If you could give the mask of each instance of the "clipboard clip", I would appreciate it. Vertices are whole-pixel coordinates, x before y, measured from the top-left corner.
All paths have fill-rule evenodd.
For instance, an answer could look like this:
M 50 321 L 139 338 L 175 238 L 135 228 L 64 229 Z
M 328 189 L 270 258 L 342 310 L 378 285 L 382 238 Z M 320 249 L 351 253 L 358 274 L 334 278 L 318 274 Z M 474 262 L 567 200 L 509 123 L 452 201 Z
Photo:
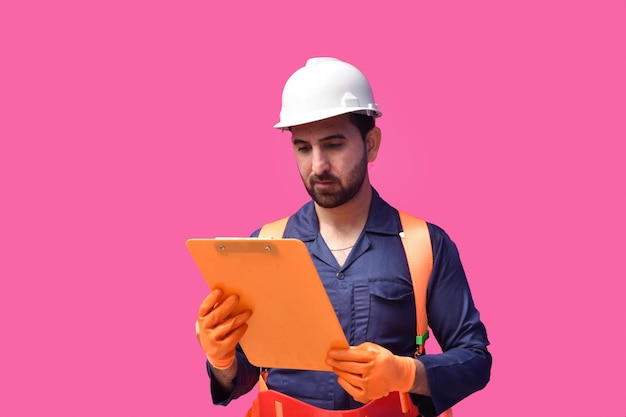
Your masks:
M 230 239 L 228 238 L 217 238 L 215 239 L 220 239 L 223 241 L 217 247 L 218 250 L 223 253 L 228 253 L 229 251 L 228 243 L 223 240 Z M 248 249 L 252 248 L 256 248 L 257 251 L 267 252 L 271 252 L 272 251 L 272 247 L 269 243 L 265 243 L 262 247 L 258 247 L 261 245 L 256 245 L 249 247 L 248 248 Z M 239 252 L 238 247 L 237 247 L 232 251 L 237 252 Z M 257 243 L 252 241 L 251 241 L 250 243 Z M 232 238 L 233 240 L 237 238 Z

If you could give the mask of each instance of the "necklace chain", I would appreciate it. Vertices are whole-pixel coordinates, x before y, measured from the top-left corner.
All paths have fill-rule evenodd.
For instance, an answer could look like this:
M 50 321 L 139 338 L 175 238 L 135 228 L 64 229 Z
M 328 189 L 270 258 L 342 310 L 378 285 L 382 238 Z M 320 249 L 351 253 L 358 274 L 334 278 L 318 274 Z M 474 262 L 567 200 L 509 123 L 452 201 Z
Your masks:
M 353 248 L 355 246 L 353 243 L 353 245 L 343 248 L 335 249 L 331 249 L 329 248 L 330 251 L 341 251 Z

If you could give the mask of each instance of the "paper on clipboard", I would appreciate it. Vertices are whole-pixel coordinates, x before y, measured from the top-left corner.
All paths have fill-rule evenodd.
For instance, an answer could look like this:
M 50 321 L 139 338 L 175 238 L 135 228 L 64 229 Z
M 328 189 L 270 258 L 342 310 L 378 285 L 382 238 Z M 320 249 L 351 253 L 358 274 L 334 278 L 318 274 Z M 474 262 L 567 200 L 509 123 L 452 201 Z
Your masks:
M 226 238 L 209 239 L 188 239 L 186 245 L 209 287 L 222 289 L 225 294 L 237 294 L 240 298 L 240 310 L 250 309 L 253 313 L 248 322 L 248 330 L 239 342 L 249 361 L 257 367 L 331 371 L 325 363 L 326 353 L 331 348 L 345 348 L 349 346 L 340 324 L 304 243 L 296 239 Z

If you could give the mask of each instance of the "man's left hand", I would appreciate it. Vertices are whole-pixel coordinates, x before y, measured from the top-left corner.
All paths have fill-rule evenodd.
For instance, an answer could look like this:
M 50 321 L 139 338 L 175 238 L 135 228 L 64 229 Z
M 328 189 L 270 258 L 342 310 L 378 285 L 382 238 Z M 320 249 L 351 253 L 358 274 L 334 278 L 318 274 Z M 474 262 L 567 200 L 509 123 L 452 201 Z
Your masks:
M 331 349 L 327 355 L 326 363 L 333 368 L 333 372 L 338 375 L 338 383 L 357 401 L 364 403 L 383 397 L 394 391 L 409 392 L 415 379 L 416 366 L 413 358 L 395 355 L 384 347 L 366 341 L 361 345 L 344 349 Z

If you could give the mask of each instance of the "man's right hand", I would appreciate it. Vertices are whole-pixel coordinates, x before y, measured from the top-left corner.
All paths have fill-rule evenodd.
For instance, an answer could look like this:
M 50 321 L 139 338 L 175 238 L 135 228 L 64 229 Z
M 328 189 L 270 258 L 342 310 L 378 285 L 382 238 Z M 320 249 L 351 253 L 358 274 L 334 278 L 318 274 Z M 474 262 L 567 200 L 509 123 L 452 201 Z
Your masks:
M 215 288 L 203 301 L 200 306 L 196 323 L 196 336 L 212 367 L 218 369 L 227 369 L 232 366 L 235 360 L 235 348 L 247 329 L 247 321 L 253 313 L 249 310 L 233 315 L 233 311 L 238 307 L 239 299 L 235 294 L 224 297 L 223 291 Z

